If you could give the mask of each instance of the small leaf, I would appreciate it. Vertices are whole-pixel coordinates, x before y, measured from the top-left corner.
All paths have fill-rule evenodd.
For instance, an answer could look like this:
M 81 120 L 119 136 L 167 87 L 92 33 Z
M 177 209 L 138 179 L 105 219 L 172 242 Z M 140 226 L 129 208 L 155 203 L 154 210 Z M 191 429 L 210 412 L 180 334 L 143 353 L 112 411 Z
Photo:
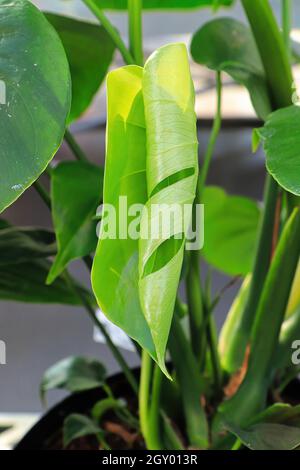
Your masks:
M 51 264 L 47 260 L 41 259 L 37 259 L 32 261 L 28 261 L 24 263 L 0 265 L 0 300 L 11 300 L 20 302 L 44 304 L 42 303 L 57 304 L 80 305 L 83 304 L 71 290 L 64 279 L 60 277 L 50 286 L 46 286 L 46 280 Z M 89 297 L 90 293 L 79 286 L 83 294 Z
M 47 283 L 51 284 L 59 274 L 61 274 L 70 261 L 83 257 L 96 250 L 97 238 L 96 232 L 97 222 L 95 218 L 97 208 L 102 198 L 103 176 L 103 170 L 97 166 L 87 163 L 75 161 L 77 162 L 64 162 L 58 165 L 51 173 L 51 193 L 53 221 L 57 238 L 58 252 L 53 265 L 48 276 Z
M 226 72 L 237 82 L 245 86 L 249 91 L 253 105 L 257 113 L 261 118 L 265 119 L 272 110 L 263 66 L 257 49 L 256 44 L 250 29 L 242 23 L 234 19 L 228 18 L 218 18 L 207 23 L 203 26 L 194 34 L 191 45 L 191 53 L 194 60 L 198 63 L 205 65 L 213 70 Z
M 72 81 L 72 102 L 70 114 L 68 119 L 70 123 L 77 118 L 87 109 L 105 77 L 113 57 L 115 46 L 108 34 L 102 26 L 90 23 L 72 18 L 51 13 L 47 13 L 46 17 L 56 30 L 64 46 L 70 68 Z
M 267 157 L 266 162 L 267 168 L 269 172 L 279 184 L 281 186 L 288 191 L 298 196 L 300 195 L 300 180 L 299 176 L 300 170 L 300 107 L 296 106 L 291 106 L 271 113 L 264 126 L 257 131 L 263 143 L 263 147 Z
M 246 275 L 251 271 L 258 227 L 260 218 L 260 210 L 257 204 L 253 201 L 244 197 L 234 196 L 229 196 L 221 188 L 215 187 L 206 187 L 203 198 L 205 218 L 204 237 L 204 246 L 202 252 L 205 259 L 216 268 L 230 275 Z
M 229 431 L 235 435 L 242 441 L 244 445 L 253 450 L 292 450 L 300 445 L 300 428 L 293 427 L 279 424 L 263 423 L 259 423 L 248 428 L 247 430 L 243 430 L 239 427 L 230 425 L 226 426 Z
M 235 0 L 143 0 L 143 9 L 148 9 L 152 10 L 157 9 L 187 9 L 205 7 L 211 7 L 215 9 L 222 6 L 231 6 Z M 101 8 L 105 9 L 120 10 L 126 10 L 128 6 L 127 5 L 127 0 L 102 0 L 101 4 Z
M 288 404 L 281 403 L 277 403 L 269 407 L 254 418 L 253 423 L 254 424 L 262 422 L 265 423 L 271 423 L 284 424 L 289 426 L 296 427 L 300 428 L 300 405 L 292 406 Z
M 42 14 L 32 3 L 26 0 L 0 0 L 0 14 L 1 18 L 0 35 L 1 48 L 0 53 L 0 80 L 5 96 L 1 96 L 0 116 L 1 130 L 0 165 L 1 169 L 0 178 L 0 213 L 11 204 L 37 179 L 47 166 L 55 154 L 61 143 L 65 130 L 66 120 L 70 109 L 71 93 L 71 86 L 69 68 L 65 53 L 60 40 L 55 31 Z
M 44 375 L 40 387 L 41 398 L 44 400 L 46 392 L 53 389 L 64 389 L 73 392 L 79 392 L 99 387 L 104 383 L 106 371 L 103 365 L 95 359 L 91 359 L 77 356 L 73 356 L 60 361 L 48 369 Z
M 67 447 L 72 441 L 81 437 L 85 437 L 85 436 L 102 434 L 103 431 L 97 425 L 93 420 L 84 415 L 74 413 L 70 415 L 65 419 L 63 429 L 63 439 L 64 447 Z

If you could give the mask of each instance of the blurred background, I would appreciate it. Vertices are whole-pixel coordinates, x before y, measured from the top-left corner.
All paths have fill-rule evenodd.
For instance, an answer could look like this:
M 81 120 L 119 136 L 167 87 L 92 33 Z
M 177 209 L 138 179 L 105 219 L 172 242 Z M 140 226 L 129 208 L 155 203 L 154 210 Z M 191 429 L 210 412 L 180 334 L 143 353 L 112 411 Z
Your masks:
M 95 342 L 92 324 L 83 309 L 63 306 L 30 305 L 11 302 L 0 302 L 0 339 L 5 341 L 7 349 L 7 364 L 0 367 L 0 413 L 13 412 L 40 413 L 42 409 L 39 398 L 39 384 L 44 370 L 57 361 L 69 355 L 85 355 L 97 357 L 104 363 L 109 371 L 117 371 L 117 366 L 105 345 Z M 223 101 L 224 122 L 215 153 L 208 183 L 222 185 L 229 193 L 249 196 L 261 200 L 264 178 L 264 157 L 260 151 L 254 158 L 251 152 L 251 131 L 253 126 L 257 124 L 247 93 L 233 84 L 227 77 Z M 188 44 L 191 34 L 214 15 L 208 10 L 193 10 L 188 13 L 178 12 L 145 13 L 144 20 L 145 50 L 147 54 L 160 45 L 171 41 L 182 40 Z M 93 161 L 98 164 L 104 164 L 105 126 L 105 90 L 101 90 L 89 112 L 72 128 L 79 142 Z M 214 75 L 193 64 L 192 68 L 197 94 L 197 111 L 199 119 L 200 160 L 206 146 L 215 105 L 215 97 L 213 87 Z M 30 189 L 2 215 L 16 225 L 35 225 L 45 227 L 51 227 L 50 215 L 33 189 Z M 92 18 L 80 0 L 37 0 L 32 2 L 42 9 L 76 16 Z M 217 310 L 217 322 L 220 327 L 238 286 L 238 284 L 226 292 Z M 110 20 L 120 31 L 126 41 L 127 35 L 127 14 L 109 13 Z M 89 284 L 89 277 L 84 265 L 76 261 L 71 267 L 72 273 L 83 282 Z M 238 4 L 232 10 L 219 10 L 218 16 L 230 15 L 238 19 L 243 19 L 242 7 Z M 226 284 L 227 278 L 219 273 L 214 272 L 214 289 L 219 289 Z M 71 158 L 68 148 L 63 144 L 56 158 L 61 159 Z M 49 395 L 49 405 L 62 398 L 62 393 L 54 392 Z M 295 7 L 294 18 L 300 20 L 300 2 L 294 2 Z M 125 352 L 131 364 L 137 364 L 137 358 L 133 353 Z M 280 16 L 280 0 L 273 0 L 272 5 Z M 120 58 L 116 56 L 114 66 L 121 64 Z

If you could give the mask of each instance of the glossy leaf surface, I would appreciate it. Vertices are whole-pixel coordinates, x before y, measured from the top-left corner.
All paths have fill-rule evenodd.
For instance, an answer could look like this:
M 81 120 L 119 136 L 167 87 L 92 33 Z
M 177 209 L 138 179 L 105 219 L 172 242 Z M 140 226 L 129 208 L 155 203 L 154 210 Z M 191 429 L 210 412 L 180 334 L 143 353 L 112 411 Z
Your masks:
M 88 163 L 75 161 L 76 162 L 64 162 L 58 165 L 55 169 L 51 171 L 51 189 L 52 211 L 54 226 L 57 239 L 58 252 L 46 282 L 50 283 L 54 281 L 59 274 L 61 274 L 70 261 L 83 257 L 95 251 L 97 243 L 97 237 L 96 233 L 97 221 L 95 220 L 97 208 L 102 200 L 103 182 L 103 170 L 96 166 Z
M 281 186 L 288 191 L 298 196 L 300 195 L 300 180 L 299 176 L 300 172 L 300 106 L 291 106 L 286 108 L 276 111 L 269 116 L 264 126 L 255 131 L 257 144 L 260 138 L 263 143 L 263 147 L 267 158 L 266 162 L 268 171 Z
M 40 393 L 43 400 L 47 391 L 55 389 L 63 389 L 72 392 L 79 392 L 99 387 L 105 382 L 106 371 L 103 365 L 95 359 L 91 359 L 78 356 L 73 356 L 58 362 L 47 370 L 44 375 L 40 387 Z
M 234 196 L 228 196 L 223 189 L 216 187 L 207 187 L 204 192 L 203 200 L 205 213 L 204 240 L 204 245 L 202 253 L 206 260 L 214 267 L 230 275 L 245 275 L 251 272 L 260 216 L 260 210 L 256 202 L 244 197 Z
M 70 67 L 72 82 L 72 102 L 70 114 L 68 119 L 69 123 L 77 118 L 87 109 L 105 77 L 112 60 L 115 47 L 109 35 L 102 26 L 72 18 L 51 13 L 47 13 L 46 16 L 48 20 L 54 27 L 59 35 L 64 47 Z
M 211 21 L 199 29 L 193 37 L 191 45 L 191 52 L 193 59 L 197 62 L 217 71 L 223 71 L 227 73 L 237 82 L 245 86 L 248 90 L 250 94 L 254 108 L 260 117 L 265 119 L 271 111 L 271 106 L 266 81 L 264 69 L 252 34 L 249 28 L 239 21 L 229 18 L 220 18 Z
M 26 0 L 0 0 L 0 14 L 1 18 L 0 33 L 1 48 L 0 53 L 0 85 L 1 89 L 0 122 L 1 143 L 0 148 L 0 213 L 13 202 L 39 177 L 53 157 L 59 147 L 64 134 L 66 121 L 70 106 L 71 90 L 69 67 L 61 41 L 52 27 L 47 21 L 42 13 L 30 2 Z

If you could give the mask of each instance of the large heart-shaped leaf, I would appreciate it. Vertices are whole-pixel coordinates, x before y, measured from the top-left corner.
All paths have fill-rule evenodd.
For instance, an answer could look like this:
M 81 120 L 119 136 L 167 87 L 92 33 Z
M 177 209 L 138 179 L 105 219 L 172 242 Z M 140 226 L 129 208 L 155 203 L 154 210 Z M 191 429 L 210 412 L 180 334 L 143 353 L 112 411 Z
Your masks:
M 251 271 L 254 252 L 260 216 L 260 210 L 257 204 L 253 201 L 244 197 L 232 196 L 227 195 L 221 188 L 215 187 L 207 187 L 204 192 L 203 200 L 205 215 L 204 240 L 203 255 L 208 262 L 218 269 L 230 275 L 245 275 Z
M 208 7 L 217 8 L 221 6 L 231 6 L 234 2 L 234 0 L 143 0 L 143 9 L 186 9 L 202 7 Z M 101 7 L 104 9 L 113 9 L 124 10 L 128 8 L 127 0 L 103 0 L 101 3 Z
M 253 36 L 249 28 L 239 21 L 229 18 L 219 18 L 209 22 L 199 29 L 193 37 L 191 45 L 191 53 L 194 60 L 198 63 L 205 65 L 214 70 L 227 72 L 233 79 L 247 88 L 250 94 L 254 108 L 259 116 L 265 119 L 271 111 L 271 107 L 264 70 Z
M 276 111 L 270 114 L 263 128 L 255 130 L 254 139 L 254 151 L 261 138 L 267 159 L 266 162 L 268 171 L 281 186 L 288 191 L 300 197 L 300 180 L 299 176 L 300 172 L 300 107 L 296 106 L 292 106 Z
M 72 103 L 69 118 L 69 123 L 77 118 L 87 109 L 105 77 L 110 64 L 112 60 L 115 47 L 110 37 L 106 31 L 102 26 L 47 12 L 46 17 L 58 32 L 66 52 L 70 68 L 72 80 Z
M 100 362 L 95 359 L 91 359 L 78 356 L 73 356 L 60 361 L 48 369 L 45 373 L 41 382 L 40 389 L 40 393 L 43 400 L 47 391 L 55 389 L 63 389 L 74 393 L 99 387 L 104 383 L 106 372 L 105 367 Z
M 1 136 L 0 157 L 0 212 L 17 199 L 38 177 L 44 170 L 55 154 L 60 144 L 64 134 L 66 121 L 70 106 L 71 88 L 69 68 L 64 50 L 60 40 L 55 31 L 42 14 L 33 4 L 26 0 L 0 0 L 0 40 L 1 44 L 0 55 L 0 80 L 6 93 L 3 102 L 0 107 L 0 132 Z
M 103 176 L 103 170 L 96 166 L 88 163 L 75 161 L 76 162 L 64 162 L 58 165 L 51 173 L 51 195 L 53 220 L 57 239 L 58 253 L 49 274 L 47 281 L 49 283 L 53 282 L 56 278 L 65 268 L 70 261 L 83 257 L 95 251 L 97 243 L 96 227 L 97 223 L 95 219 L 97 207 L 100 203 L 102 198 Z
M 242 441 L 244 445 L 253 450 L 292 450 L 300 445 L 300 428 L 288 426 L 280 424 L 263 423 L 259 423 L 245 430 L 242 429 L 236 426 L 228 426 L 228 430 L 238 437 Z

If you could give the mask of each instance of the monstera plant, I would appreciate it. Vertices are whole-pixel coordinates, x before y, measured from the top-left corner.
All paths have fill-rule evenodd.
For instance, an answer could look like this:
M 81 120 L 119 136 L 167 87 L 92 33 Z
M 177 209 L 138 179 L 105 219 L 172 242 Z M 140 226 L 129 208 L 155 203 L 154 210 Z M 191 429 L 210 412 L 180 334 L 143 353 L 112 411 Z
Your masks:
M 193 61 L 215 72 L 217 103 L 211 134 L 202 164 L 198 165 L 198 140 L 194 87 L 190 70 L 190 56 L 185 44 L 175 42 L 159 48 L 144 61 L 142 26 L 142 9 L 185 9 L 230 7 L 233 0 L 82 0 L 95 16 L 94 23 L 39 11 L 29 0 L 0 0 L 0 71 L 1 89 L 0 208 L 2 213 L 32 185 L 52 212 L 54 231 L 12 226 L 4 217 L 0 222 L 0 299 L 31 302 L 82 305 L 106 339 L 107 344 L 123 373 L 124 391 L 111 388 L 102 360 L 71 356 L 48 369 L 41 382 L 42 398 L 49 389 L 60 388 L 76 393 L 99 388 L 99 398 L 83 413 L 71 413 L 63 423 L 64 446 L 78 439 L 94 439 L 101 449 L 119 448 L 113 435 L 117 434 L 129 446 L 153 450 L 216 449 L 294 449 L 300 446 L 300 399 L 291 401 L 286 389 L 299 373 L 297 341 L 300 336 L 299 260 L 300 248 L 300 109 L 297 105 L 291 66 L 296 57 L 290 40 L 292 0 L 282 0 L 282 25 L 278 24 L 268 0 L 240 0 L 249 24 L 219 15 L 200 28 L 193 36 L 189 50 Z M 222 188 L 205 184 L 221 125 L 222 78 L 225 73 L 248 91 L 261 125 L 253 131 L 253 152 L 262 144 L 266 158 L 266 183 L 263 204 L 224 192 Z M 89 107 L 96 92 L 105 80 L 107 97 L 106 168 L 93 165 L 68 128 Z M 235 279 L 244 280 L 218 337 L 213 313 L 223 294 L 212 290 L 209 274 L 202 274 L 201 260 Z M 133 371 L 96 314 L 97 308 L 128 335 L 142 361 L 139 374 Z M 129 21 L 129 47 L 105 14 L 108 9 L 127 10 Z M 69 263 L 81 258 L 91 272 L 91 290 L 81 286 L 68 272 Z M 64 138 L 74 153 L 74 161 L 50 164 Z M 121 54 L 125 66 L 111 67 L 115 49 Z M 44 173 L 51 183 L 50 195 L 38 179 Z

